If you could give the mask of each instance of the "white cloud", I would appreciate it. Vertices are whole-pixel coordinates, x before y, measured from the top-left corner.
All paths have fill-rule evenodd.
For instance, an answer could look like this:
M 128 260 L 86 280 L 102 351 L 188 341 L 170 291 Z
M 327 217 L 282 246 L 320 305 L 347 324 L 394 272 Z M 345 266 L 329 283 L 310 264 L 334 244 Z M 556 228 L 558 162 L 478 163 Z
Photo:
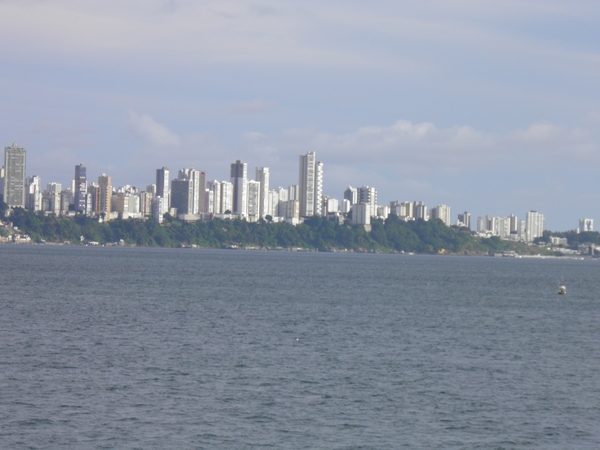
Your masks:
M 151 145 L 160 147 L 176 145 L 180 144 L 180 138 L 169 130 L 166 126 L 157 122 L 151 117 L 147 115 L 138 115 L 134 112 L 130 112 L 128 122 L 129 128 L 133 135 Z
M 567 128 L 545 123 L 534 124 L 524 130 L 518 130 L 503 134 L 486 133 L 467 126 L 457 126 L 441 130 L 431 123 L 417 123 L 401 120 L 390 126 L 367 126 L 346 134 L 324 133 L 313 129 L 291 130 L 278 134 L 250 133 L 245 136 L 246 141 L 257 155 L 263 152 L 273 155 L 275 150 L 279 159 L 288 158 L 295 154 L 303 153 L 309 150 L 317 152 L 319 158 L 327 164 L 338 166 L 376 168 L 378 172 L 406 176 L 424 175 L 429 173 L 460 174 L 470 171 L 497 167 L 505 170 L 516 162 L 534 164 L 538 167 L 563 160 L 565 164 L 578 164 L 590 162 L 590 158 L 597 162 L 600 158 L 597 139 L 590 131 L 582 128 Z

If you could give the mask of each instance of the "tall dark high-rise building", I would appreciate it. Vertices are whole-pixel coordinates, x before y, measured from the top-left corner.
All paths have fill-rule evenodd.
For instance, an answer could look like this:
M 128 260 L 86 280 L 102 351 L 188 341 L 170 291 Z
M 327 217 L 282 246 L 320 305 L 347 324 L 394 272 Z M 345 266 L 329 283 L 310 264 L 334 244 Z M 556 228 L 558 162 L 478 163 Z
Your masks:
M 5 152 L 4 165 L 5 169 L 4 190 L 4 202 L 10 207 L 18 207 L 25 208 L 25 182 L 26 160 L 26 149 L 18 146 L 16 142 L 9 147 L 5 147 Z
M 87 205 L 87 189 L 86 172 L 86 168 L 84 164 L 80 164 L 75 166 L 75 177 L 74 179 L 75 183 L 74 208 L 76 212 L 87 213 L 86 209 Z

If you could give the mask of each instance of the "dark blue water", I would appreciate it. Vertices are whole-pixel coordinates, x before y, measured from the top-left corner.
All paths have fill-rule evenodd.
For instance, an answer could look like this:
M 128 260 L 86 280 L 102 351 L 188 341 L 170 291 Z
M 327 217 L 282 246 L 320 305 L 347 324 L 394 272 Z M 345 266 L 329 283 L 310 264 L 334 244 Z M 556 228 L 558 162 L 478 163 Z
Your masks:
M 559 449 L 600 448 L 600 262 L 586 261 L 380 255 L 21 246 L 0 245 L 0 447 L 13 449 L 44 448 L 178 448 L 322 448 Z M 560 298 L 555 292 L 561 278 L 567 283 L 568 295 Z

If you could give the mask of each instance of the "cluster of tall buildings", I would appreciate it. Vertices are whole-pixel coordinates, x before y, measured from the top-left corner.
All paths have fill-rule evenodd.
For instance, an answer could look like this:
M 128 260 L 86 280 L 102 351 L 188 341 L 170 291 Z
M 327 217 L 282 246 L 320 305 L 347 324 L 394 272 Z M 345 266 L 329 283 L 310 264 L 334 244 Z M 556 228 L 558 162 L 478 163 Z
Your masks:
M 450 206 L 441 204 L 430 209 L 421 201 L 393 201 L 386 205 L 379 205 L 376 188 L 368 186 L 354 187 L 350 186 L 345 190 L 341 201 L 323 194 L 323 163 L 317 160 L 314 151 L 299 156 L 298 183 L 285 187 L 271 188 L 269 167 L 255 167 L 254 179 L 249 179 L 248 164 L 240 160 L 231 163 L 229 180 L 207 180 L 205 171 L 186 167 L 178 171 L 177 178 L 172 179 L 168 167 L 157 168 L 155 181 L 142 190 L 130 185 L 114 188 L 110 175 L 102 174 L 93 183 L 88 179 L 85 164 L 76 165 L 71 185 L 63 187 L 60 183 L 48 183 L 43 190 L 40 176 L 26 176 L 26 149 L 14 143 L 5 149 L 4 166 L 0 172 L 0 191 L 9 207 L 18 207 L 59 215 L 83 214 L 105 220 L 116 218 L 141 218 L 153 216 L 161 223 L 166 213 L 185 221 L 206 220 L 214 217 L 225 218 L 240 218 L 252 222 L 262 219 L 295 223 L 312 216 L 326 216 L 339 221 L 349 217 L 353 223 L 369 227 L 373 217 L 385 219 L 392 213 L 404 221 L 438 219 L 450 227 L 451 223 Z M 545 216 L 535 211 L 529 211 L 524 220 L 519 221 L 515 215 L 504 217 L 478 217 L 476 231 L 482 235 L 531 242 L 542 235 L 545 228 Z M 471 229 L 471 214 L 465 212 L 458 215 L 456 225 Z M 593 231 L 593 219 L 580 219 L 579 231 Z

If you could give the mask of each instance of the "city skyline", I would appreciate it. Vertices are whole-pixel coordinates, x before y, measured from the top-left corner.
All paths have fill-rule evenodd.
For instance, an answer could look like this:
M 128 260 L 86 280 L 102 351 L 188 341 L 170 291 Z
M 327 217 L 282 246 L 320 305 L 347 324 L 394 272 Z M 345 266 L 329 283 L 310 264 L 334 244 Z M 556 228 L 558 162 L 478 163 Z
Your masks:
M 315 151 L 299 156 L 297 184 L 269 189 L 270 169 L 266 167 L 256 167 L 255 180 L 248 179 L 248 164 L 240 160 L 230 164 L 230 181 L 207 181 L 206 171 L 189 168 L 180 168 L 176 178 L 171 178 L 168 167 L 156 168 L 156 183 L 140 188 L 127 184 L 119 187 L 113 185 L 109 175 L 102 173 L 96 183 L 86 181 L 87 167 L 82 163 L 75 165 L 75 176 L 64 190 L 61 183 L 49 182 L 43 190 L 41 177 L 34 175 L 26 177 L 25 149 L 15 143 L 5 148 L 5 165 L 1 170 L 0 189 L 8 198 L 15 197 L 14 192 L 21 192 L 22 201 L 9 206 L 62 215 L 84 214 L 106 220 L 113 218 L 142 218 L 152 216 L 161 223 L 165 213 L 172 213 L 182 220 L 191 221 L 201 220 L 205 217 L 241 218 L 252 222 L 270 217 L 296 224 L 305 217 L 335 215 L 340 219 L 348 215 L 353 224 L 369 226 L 373 218 L 386 219 L 392 213 L 404 220 L 438 219 L 448 226 L 455 225 L 471 228 L 472 214 L 467 211 L 456 214 L 456 220 L 452 220 L 451 205 L 439 204 L 430 207 L 421 200 L 378 202 L 377 188 L 371 186 L 347 187 L 340 198 L 323 195 L 323 163 L 317 160 Z M 526 212 L 524 220 L 513 214 L 504 217 L 484 215 L 478 216 L 475 231 L 481 235 L 496 236 L 506 239 L 532 242 L 546 230 L 546 219 L 544 214 L 531 210 Z M 575 231 L 593 231 L 593 218 L 579 218 Z
M 348 184 L 376 186 L 381 199 L 420 199 L 427 204 L 444 203 L 478 216 L 503 215 L 533 209 L 545 212 L 551 229 L 572 229 L 573 218 L 594 217 L 600 204 L 600 188 L 595 169 L 600 161 L 600 106 L 596 79 L 600 63 L 600 4 L 591 1 L 467 2 L 456 0 L 359 4 L 337 1 L 321 4 L 291 1 L 250 3 L 234 0 L 201 3 L 184 0 L 90 4 L 51 0 L 43 2 L 0 2 L 0 59 L 3 107 L 0 111 L 0 134 L 6 141 L 23 143 L 32 154 L 29 173 L 64 183 L 71 176 L 73 161 L 83 161 L 95 174 L 110 173 L 114 184 L 144 186 L 157 167 L 199 167 L 221 179 L 231 161 L 244 160 L 253 167 L 270 167 L 270 184 L 283 185 L 296 173 L 296 156 L 314 150 L 328 168 L 324 194 L 338 197 Z

